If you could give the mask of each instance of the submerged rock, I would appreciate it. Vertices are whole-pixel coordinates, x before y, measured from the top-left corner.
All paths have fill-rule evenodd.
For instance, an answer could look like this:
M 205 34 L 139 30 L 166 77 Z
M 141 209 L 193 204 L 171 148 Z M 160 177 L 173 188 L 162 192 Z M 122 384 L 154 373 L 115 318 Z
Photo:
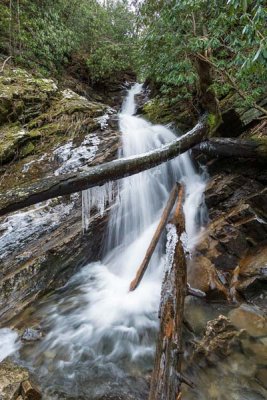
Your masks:
M 28 342 L 37 341 L 42 339 L 43 335 L 42 331 L 37 329 L 29 328 L 27 328 L 23 333 L 21 337 L 21 340 Z
M 240 338 L 243 334 L 243 331 L 239 331 L 231 322 L 229 319 L 222 315 L 221 315 L 216 319 L 208 322 L 206 327 L 206 331 L 204 337 L 197 344 L 194 351 L 194 360 L 204 357 L 205 361 L 212 363 L 216 363 L 219 358 L 224 358 L 228 356 L 235 349 L 240 347 Z
M 229 315 L 230 320 L 234 326 L 238 329 L 245 329 L 251 336 L 256 337 L 267 336 L 267 317 L 262 311 L 262 310 L 255 306 L 251 306 L 247 304 L 242 304 L 241 306 L 231 311 Z

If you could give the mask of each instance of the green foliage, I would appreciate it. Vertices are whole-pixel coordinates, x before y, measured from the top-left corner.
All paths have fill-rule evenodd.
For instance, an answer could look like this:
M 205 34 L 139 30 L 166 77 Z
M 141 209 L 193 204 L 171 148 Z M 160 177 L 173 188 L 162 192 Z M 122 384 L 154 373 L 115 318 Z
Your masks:
M 127 1 L 125 2 L 112 2 L 107 5 L 105 10 L 100 13 L 97 17 L 101 25 L 97 31 L 96 38 L 91 48 L 90 55 L 87 61 L 87 65 L 89 69 L 90 75 L 95 81 L 108 78 L 118 71 L 122 71 L 133 67 L 137 39 L 135 28 L 135 16 L 133 12 L 129 11 Z
M 12 2 L 6 1 L 0 7 L 0 52 L 12 55 L 14 60 L 27 67 L 36 68 L 43 73 L 58 73 L 69 61 L 73 54 L 81 54 L 83 59 L 87 59 L 88 71 L 92 80 L 95 80 L 106 77 L 115 72 L 129 67 L 132 63 L 133 43 L 135 35 L 133 19 L 134 15 L 124 0 L 120 0 L 116 2 L 106 2 L 104 6 L 96 0 L 75 0 L 71 1 L 67 0 L 12 0 Z
M 250 104 L 263 93 L 266 82 L 267 46 L 267 39 L 266 23 L 267 13 L 264 0 L 249 0 L 245 1 L 233 0 L 171 0 L 167 1 L 145 0 L 139 8 L 139 23 L 143 28 L 140 71 L 144 76 L 148 76 L 158 83 L 164 96 L 172 93 L 175 86 L 178 95 L 175 100 L 188 99 L 197 91 L 197 77 L 195 67 L 195 61 L 199 54 L 211 60 L 215 67 L 215 74 L 214 87 L 219 97 L 223 97 L 233 88 L 232 84 L 222 72 L 227 71 L 231 76 L 238 87 L 247 94 L 248 103 Z

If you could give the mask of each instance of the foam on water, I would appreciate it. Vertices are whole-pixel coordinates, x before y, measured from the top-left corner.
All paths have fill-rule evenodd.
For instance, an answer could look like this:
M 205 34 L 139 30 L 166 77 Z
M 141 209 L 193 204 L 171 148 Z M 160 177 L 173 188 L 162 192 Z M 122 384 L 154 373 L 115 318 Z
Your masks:
M 1 329 L 0 330 L 0 362 L 1 362 L 7 357 L 11 355 L 17 351 L 20 347 L 20 343 L 18 340 L 18 334 L 10 329 L 8 328 L 3 328 Z

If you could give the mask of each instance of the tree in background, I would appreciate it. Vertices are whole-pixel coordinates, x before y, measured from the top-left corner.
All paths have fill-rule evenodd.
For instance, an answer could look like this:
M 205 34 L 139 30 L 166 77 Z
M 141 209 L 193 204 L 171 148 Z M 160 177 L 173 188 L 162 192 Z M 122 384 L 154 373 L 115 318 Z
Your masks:
M 5 55 L 10 54 L 16 62 L 27 67 L 34 68 L 45 74 L 57 73 L 67 64 L 74 53 L 78 53 L 87 65 L 90 76 L 93 81 L 109 77 L 114 72 L 129 68 L 133 62 L 133 54 L 135 34 L 134 13 L 129 9 L 127 1 L 122 0 L 114 2 L 108 1 L 102 4 L 95 0 L 8 0 L 4 0 L 0 5 L 0 52 Z
M 226 1 L 222 0 L 172 0 L 166 1 L 144 0 L 139 7 L 139 22 L 143 27 L 143 34 L 141 50 L 142 66 L 140 66 L 143 75 L 148 76 L 157 83 L 163 96 L 170 96 L 174 103 L 181 100 L 191 102 L 197 91 L 198 73 L 196 62 L 201 60 L 214 69 L 214 82 L 213 87 L 220 99 L 233 90 L 239 93 L 242 103 L 246 102 L 249 106 L 254 106 L 256 100 L 264 93 L 266 81 L 267 48 L 266 21 L 267 13 L 264 0 L 249 0 L 245 1 L 231 0 Z

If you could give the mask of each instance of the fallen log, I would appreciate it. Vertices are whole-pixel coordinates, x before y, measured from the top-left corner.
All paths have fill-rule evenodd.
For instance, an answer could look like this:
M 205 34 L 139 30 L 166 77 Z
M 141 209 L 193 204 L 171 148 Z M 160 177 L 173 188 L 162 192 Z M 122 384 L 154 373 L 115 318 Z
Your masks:
M 36 181 L 32 184 L 23 186 L 13 190 L 4 193 L 0 193 L 0 216 L 49 199 L 78 192 L 92 187 L 102 185 L 109 181 L 117 180 L 140 172 L 154 167 L 179 155 L 185 152 L 209 136 L 216 127 L 214 123 L 211 129 L 211 122 L 208 114 L 205 114 L 197 125 L 187 133 L 172 142 L 152 151 L 139 155 L 113 161 L 95 166 L 83 171 L 65 175 L 49 177 Z
M 201 142 L 201 143 L 194 147 L 194 152 L 200 154 L 204 153 L 213 157 L 221 157 L 248 158 L 255 159 L 266 162 L 267 158 L 267 140 L 264 136 L 263 138 L 238 139 L 224 138 L 212 138 L 208 141 Z
M 182 334 L 184 302 L 187 291 L 186 260 L 182 242 L 181 236 L 185 229 L 183 214 L 181 208 L 181 200 L 182 192 L 180 189 L 179 194 L 179 200 L 174 214 L 173 225 L 171 225 L 172 233 L 169 239 L 175 243 L 171 264 L 167 270 L 163 282 L 161 295 L 160 318 L 160 327 L 156 350 L 155 362 L 152 376 L 149 396 L 149 400 L 176 400 L 181 397 L 180 390 L 181 385 L 184 381 L 189 384 L 189 382 L 181 373 L 181 364 L 183 355 L 182 346 Z
M 159 223 L 151 241 L 144 258 L 137 272 L 135 277 L 130 285 L 130 291 L 134 291 L 137 287 L 141 281 L 145 273 L 154 251 L 164 229 L 168 221 L 169 216 L 172 210 L 177 198 L 178 192 L 178 185 L 179 184 L 175 183 L 163 212 Z

